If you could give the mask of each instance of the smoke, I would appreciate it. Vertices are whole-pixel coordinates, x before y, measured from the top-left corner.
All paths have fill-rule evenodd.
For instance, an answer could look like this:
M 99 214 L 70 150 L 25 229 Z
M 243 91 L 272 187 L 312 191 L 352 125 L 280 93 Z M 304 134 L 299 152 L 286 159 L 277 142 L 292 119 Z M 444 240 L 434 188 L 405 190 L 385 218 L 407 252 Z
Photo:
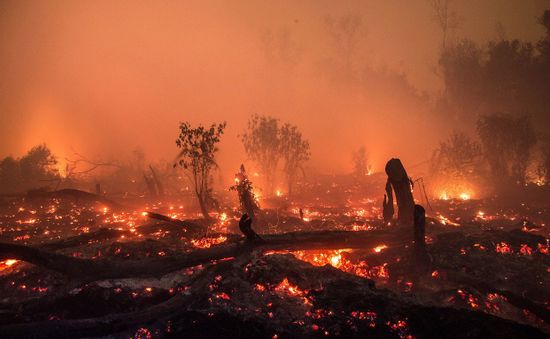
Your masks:
M 3 1 L 0 7 L 0 78 L 0 155 L 19 155 L 34 145 L 44 142 L 61 158 L 76 152 L 105 160 L 128 157 L 136 147 L 142 148 L 150 161 L 171 161 L 176 153 L 175 141 L 180 121 L 206 124 L 227 121 L 228 127 L 221 144 L 220 164 L 224 173 L 233 174 L 246 157 L 238 136 L 245 128 L 248 117 L 254 113 L 271 115 L 297 125 L 312 145 L 312 159 L 309 166 L 330 173 L 351 172 L 351 152 L 365 145 L 375 170 L 381 170 L 388 157 L 401 157 L 405 163 L 413 164 L 426 160 L 437 140 L 451 128 L 433 112 L 432 101 L 423 92 L 435 96 L 440 89 L 437 62 L 440 34 L 427 1 L 420 0 L 407 2 L 393 1 L 317 1 L 283 2 L 229 1 L 141 2 Z M 498 22 L 513 37 L 532 39 L 540 33 L 533 19 L 542 12 L 545 2 L 487 1 L 482 4 L 471 0 L 454 4 L 461 20 L 457 33 L 484 40 L 491 38 Z

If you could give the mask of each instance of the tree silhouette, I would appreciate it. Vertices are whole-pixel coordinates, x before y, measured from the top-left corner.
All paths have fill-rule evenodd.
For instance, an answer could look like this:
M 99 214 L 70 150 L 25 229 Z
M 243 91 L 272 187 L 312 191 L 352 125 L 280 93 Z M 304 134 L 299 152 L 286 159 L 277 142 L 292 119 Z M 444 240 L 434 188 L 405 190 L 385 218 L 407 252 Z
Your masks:
M 508 114 L 496 113 L 495 114 L 487 115 L 480 117 L 477 123 L 477 127 L 480 138 L 482 142 L 485 156 L 491 168 L 492 173 L 498 181 L 502 180 L 507 181 L 511 180 L 518 184 L 523 184 L 525 180 L 529 157 L 536 142 L 535 132 L 528 117 L 524 115 L 518 116 L 513 116 Z
M 277 166 L 282 155 L 279 124 L 279 120 L 269 116 L 263 116 L 253 115 L 249 120 L 247 130 L 241 135 L 241 139 L 248 157 L 259 165 L 268 187 L 267 194 L 269 196 L 273 195 Z
M 293 191 L 293 186 L 299 169 L 303 170 L 302 163 L 310 159 L 310 146 L 308 141 L 303 139 L 301 132 L 299 131 L 297 127 L 287 123 L 282 126 L 280 134 L 280 139 L 281 150 L 284 161 L 284 172 L 286 177 L 288 190 L 287 194 L 290 196 Z
M 191 181 L 201 209 L 204 218 L 209 219 L 209 209 L 213 206 L 215 202 L 212 195 L 211 180 L 212 182 L 211 172 L 217 165 L 214 157 L 218 150 L 217 146 L 226 126 L 225 122 L 218 124 L 212 124 L 208 129 L 200 125 L 193 129 L 188 122 L 184 122 L 179 125 L 180 133 L 175 145 L 180 149 L 175 166 L 179 165 L 183 168 Z

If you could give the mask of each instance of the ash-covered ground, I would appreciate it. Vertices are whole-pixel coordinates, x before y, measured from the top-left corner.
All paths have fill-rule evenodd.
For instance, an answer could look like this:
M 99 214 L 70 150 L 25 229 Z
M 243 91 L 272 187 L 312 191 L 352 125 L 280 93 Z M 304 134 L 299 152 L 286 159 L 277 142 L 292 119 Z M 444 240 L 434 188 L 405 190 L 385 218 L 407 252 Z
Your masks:
M 465 200 L 431 200 L 427 208 L 426 238 L 428 257 L 427 264 L 419 264 L 412 254 L 412 227 L 383 223 L 378 190 L 361 185 L 343 186 L 335 183 L 327 186 L 314 185 L 291 201 L 282 196 L 266 200 L 254 228 L 265 240 L 259 244 L 247 244 L 238 226 L 241 213 L 233 200 L 223 197 L 220 211 L 208 223 L 191 209 L 187 199 L 162 199 L 83 196 L 65 193 L 4 198 L 0 212 L 0 236 L 2 261 L 0 265 L 0 332 L 2 337 L 106 337 L 123 338 L 192 337 L 243 337 L 266 338 L 308 337 L 383 337 L 416 338 L 443 337 L 502 337 L 525 338 L 549 337 L 550 311 L 549 204 L 547 200 L 505 203 L 497 199 Z M 173 221 L 153 220 L 151 213 L 164 214 Z

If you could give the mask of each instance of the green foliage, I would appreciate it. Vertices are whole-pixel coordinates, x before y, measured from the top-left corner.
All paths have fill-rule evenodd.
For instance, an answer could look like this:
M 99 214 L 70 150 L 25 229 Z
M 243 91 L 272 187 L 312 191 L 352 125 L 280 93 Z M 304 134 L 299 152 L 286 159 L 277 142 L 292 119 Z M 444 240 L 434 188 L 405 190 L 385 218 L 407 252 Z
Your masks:
M 523 184 L 525 180 L 527 168 L 529 164 L 529 158 L 536 141 L 535 132 L 528 117 L 524 115 L 516 117 L 508 114 L 494 113 L 496 114 L 486 115 L 479 118 L 477 125 L 479 136 L 482 142 L 485 156 L 496 179 L 510 179 L 518 183 Z
M 225 122 L 218 124 L 212 124 L 208 129 L 200 125 L 193 129 L 188 122 L 184 122 L 179 125 L 180 133 L 175 145 L 180 149 L 175 166 L 179 165 L 186 170 L 191 180 L 203 214 L 205 218 L 208 218 L 208 210 L 215 202 L 212 196 L 211 179 L 211 171 L 217 167 L 215 156 L 218 150 L 217 146 L 226 126 Z

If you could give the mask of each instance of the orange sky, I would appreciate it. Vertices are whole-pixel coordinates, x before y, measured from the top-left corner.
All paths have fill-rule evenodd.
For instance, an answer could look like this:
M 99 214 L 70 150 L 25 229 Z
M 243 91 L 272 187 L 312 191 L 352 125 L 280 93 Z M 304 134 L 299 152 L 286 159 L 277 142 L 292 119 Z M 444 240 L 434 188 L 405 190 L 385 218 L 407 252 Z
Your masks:
M 436 74 L 437 54 L 441 37 L 427 0 L 323 1 L 3 1 L 0 6 L 0 156 L 18 156 L 35 144 L 46 142 L 57 155 L 64 156 L 77 152 L 105 160 L 126 156 L 137 147 L 143 148 L 148 158 L 170 160 L 175 153 L 178 121 L 188 120 L 194 123 L 229 122 L 221 146 L 221 168 L 233 173 L 246 156 L 237 136 L 246 125 L 246 120 L 252 113 L 269 114 L 298 125 L 312 145 L 312 165 L 328 173 L 350 170 L 351 149 L 366 145 L 377 170 L 392 156 L 398 156 L 411 163 L 424 161 L 449 125 L 442 129 L 439 121 L 416 99 L 373 76 L 361 77 L 361 83 L 335 76 L 333 63 L 340 56 L 331 41 L 326 24 L 326 17 L 338 18 L 351 13 L 361 18 L 360 40 L 354 53 L 352 68 L 359 75 L 366 66 L 404 73 L 415 88 L 434 95 L 441 84 Z M 461 23 L 452 38 L 469 37 L 480 42 L 495 38 L 497 23 L 501 22 L 508 38 L 536 40 L 544 33 L 535 20 L 550 4 L 550 0 L 460 0 L 452 3 Z M 275 36 L 268 45 L 264 43 L 268 31 Z

